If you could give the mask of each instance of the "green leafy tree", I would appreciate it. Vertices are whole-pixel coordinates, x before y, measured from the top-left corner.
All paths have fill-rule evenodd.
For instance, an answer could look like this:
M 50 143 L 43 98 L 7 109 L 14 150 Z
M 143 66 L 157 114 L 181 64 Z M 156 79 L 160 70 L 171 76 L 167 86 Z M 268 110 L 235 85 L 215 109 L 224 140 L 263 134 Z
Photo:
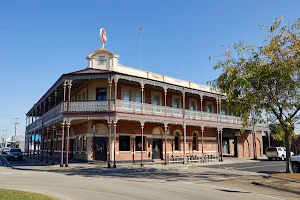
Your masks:
M 285 146 L 285 135 L 284 130 L 279 123 L 272 123 L 274 124 L 270 124 L 269 127 L 273 140 L 276 141 L 278 147 L 279 146 Z M 296 139 L 297 137 L 297 135 L 293 132 L 291 136 L 292 138 Z
M 295 128 L 296 123 L 299 122 L 300 98 L 300 31 L 300 18 L 292 24 L 285 21 L 283 17 L 278 16 L 271 27 L 267 28 L 267 36 L 264 40 L 261 46 L 248 45 L 245 41 L 240 41 L 228 46 L 223 55 L 217 57 L 217 63 L 214 70 L 222 70 L 221 75 L 215 80 L 209 83 L 216 87 L 226 94 L 228 102 L 234 102 L 233 110 L 237 114 L 242 116 L 243 126 L 249 126 L 251 122 L 255 124 L 255 121 L 263 119 L 263 115 L 267 113 L 271 115 L 273 121 L 278 122 L 283 130 L 287 153 L 287 159 L 286 172 L 292 172 L 291 167 L 290 154 L 291 138 Z M 264 25 L 259 27 L 266 28 Z

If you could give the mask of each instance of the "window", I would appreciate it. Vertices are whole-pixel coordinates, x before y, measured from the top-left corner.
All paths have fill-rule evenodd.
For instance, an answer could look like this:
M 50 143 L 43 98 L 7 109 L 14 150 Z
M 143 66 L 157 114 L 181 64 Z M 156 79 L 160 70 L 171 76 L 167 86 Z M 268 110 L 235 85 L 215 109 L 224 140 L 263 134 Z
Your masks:
M 179 136 L 178 132 L 175 132 L 174 135 L 174 149 L 175 151 L 179 151 Z
M 119 136 L 119 151 L 130 151 L 130 136 Z
M 141 96 L 141 92 L 136 92 L 136 96 L 134 97 L 136 97 L 135 101 L 141 103 L 142 101 Z
M 173 108 L 179 108 L 180 104 L 179 106 L 180 102 L 178 98 L 174 98 L 176 99 L 173 99 Z
M 81 150 L 81 138 L 79 135 L 77 138 L 77 147 L 76 149 L 79 153 Z
M 129 90 L 124 90 L 123 96 L 123 100 L 126 101 L 131 101 L 131 94 Z
M 106 88 L 97 88 L 96 91 L 96 100 L 99 101 L 106 101 L 107 99 L 107 93 Z
M 86 151 L 87 145 L 87 140 L 86 136 L 83 136 L 82 139 L 83 143 L 82 147 L 82 151 Z
M 159 96 L 158 95 L 154 95 L 152 98 L 152 104 L 156 105 L 160 105 Z
M 195 101 L 191 101 L 190 104 L 190 110 L 193 110 L 191 111 L 196 110 L 196 102 Z
M 135 144 L 135 150 L 137 151 L 141 151 L 142 147 L 142 143 L 141 136 L 136 136 L 135 141 L 136 146 Z M 146 149 L 145 146 L 146 148 L 146 143 L 145 136 L 143 138 L 143 151 L 146 151 Z
M 226 108 L 227 107 L 223 106 L 221 108 L 221 113 L 222 115 L 226 115 Z
M 206 112 L 208 112 L 213 113 L 214 111 L 213 112 L 213 107 L 212 103 L 207 103 L 207 104 L 206 108 L 207 106 Z
M 193 133 L 193 137 L 192 146 L 193 149 L 191 150 L 197 150 L 197 134 L 195 133 Z

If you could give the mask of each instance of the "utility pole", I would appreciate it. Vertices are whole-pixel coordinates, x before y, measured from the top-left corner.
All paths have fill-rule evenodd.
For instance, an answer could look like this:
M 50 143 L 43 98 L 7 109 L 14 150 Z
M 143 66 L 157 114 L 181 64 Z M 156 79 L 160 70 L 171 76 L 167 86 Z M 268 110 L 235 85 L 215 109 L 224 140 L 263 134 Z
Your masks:
M 14 118 L 15 120 L 15 122 L 13 122 L 15 129 L 14 142 L 16 143 L 17 127 L 17 125 L 20 124 L 19 121 L 20 118 Z M 15 143 L 15 145 L 16 145 L 16 144 Z
M 5 127 L 5 129 L 4 130 L 0 130 L 2 133 L 2 131 L 5 132 L 5 136 L 3 133 L 3 138 L 2 136 L 3 140 L 1 144 L 2 147 L 6 147 L 6 142 L 7 130 L 7 126 L 2 126 L 0 127 Z

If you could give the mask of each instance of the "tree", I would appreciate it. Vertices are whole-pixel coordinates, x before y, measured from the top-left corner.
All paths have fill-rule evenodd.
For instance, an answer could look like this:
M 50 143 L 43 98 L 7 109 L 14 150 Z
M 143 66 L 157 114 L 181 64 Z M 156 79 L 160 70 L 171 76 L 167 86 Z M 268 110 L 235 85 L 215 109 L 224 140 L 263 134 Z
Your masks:
M 264 40 L 261 46 L 248 45 L 245 41 L 240 41 L 229 46 L 222 56 L 217 56 L 217 63 L 213 69 L 222 69 L 221 75 L 215 80 L 208 83 L 218 88 L 226 94 L 228 102 L 234 102 L 233 110 L 236 114 L 241 115 L 244 127 L 249 126 L 250 122 L 249 118 L 252 112 L 256 113 L 257 120 L 263 119 L 263 114 L 270 114 L 273 121 L 278 122 L 283 130 L 287 153 L 287 159 L 286 172 L 292 172 L 291 167 L 290 155 L 291 137 L 295 128 L 295 124 L 299 122 L 300 98 L 300 22 L 300 18 L 292 24 L 284 23 L 284 18 L 279 16 L 274 22 L 272 26 L 267 29 L 267 36 Z M 260 26 L 262 29 L 266 26 Z
M 269 127 L 273 140 L 276 141 L 278 147 L 279 146 L 285 146 L 285 134 L 283 129 L 279 123 L 273 123 L 269 125 Z M 297 137 L 297 136 L 294 132 L 291 134 L 291 138 L 296 139 Z

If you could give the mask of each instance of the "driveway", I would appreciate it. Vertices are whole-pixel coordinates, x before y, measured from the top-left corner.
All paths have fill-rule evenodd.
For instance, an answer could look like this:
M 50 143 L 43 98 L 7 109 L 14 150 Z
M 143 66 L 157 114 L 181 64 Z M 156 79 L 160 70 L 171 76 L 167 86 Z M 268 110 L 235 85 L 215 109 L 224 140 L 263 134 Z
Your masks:
M 270 161 L 266 159 L 262 159 L 257 162 L 237 163 L 235 163 L 220 165 L 209 165 L 204 167 L 213 168 L 218 168 L 225 169 L 238 170 L 255 172 L 262 173 L 266 173 L 270 174 L 273 173 L 284 172 L 285 170 L 285 161 Z

